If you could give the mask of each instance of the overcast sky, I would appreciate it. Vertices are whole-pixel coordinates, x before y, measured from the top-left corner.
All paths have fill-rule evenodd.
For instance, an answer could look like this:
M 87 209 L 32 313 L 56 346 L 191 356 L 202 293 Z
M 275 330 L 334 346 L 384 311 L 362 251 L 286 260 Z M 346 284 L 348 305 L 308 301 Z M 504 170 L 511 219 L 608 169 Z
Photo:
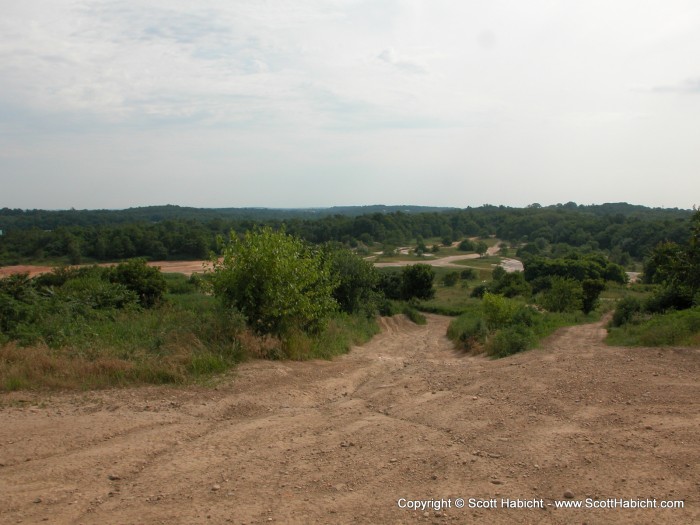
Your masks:
M 696 0 L 197 0 L 106 0 L 0 0 L 0 208 L 119 208 L 165 203 L 204 207 L 301 207 L 384 203 L 458 206 L 620 202 L 686 208 L 700 203 L 700 3 Z

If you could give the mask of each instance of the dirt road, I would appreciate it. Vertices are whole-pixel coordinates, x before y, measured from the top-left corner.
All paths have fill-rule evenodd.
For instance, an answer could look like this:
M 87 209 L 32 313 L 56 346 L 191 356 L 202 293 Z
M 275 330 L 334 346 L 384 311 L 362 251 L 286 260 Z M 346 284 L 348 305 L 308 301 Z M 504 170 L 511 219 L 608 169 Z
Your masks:
M 403 318 L 382 319 L 383 332 L 369 343 L 332 362 L 253 362 L 245 364 L 214 389 L 149 388 L 61 394 L 10 393 L 0 397 L 0 523 L 104 524 L 413 523 L 591 523 L 700 523 L 700 351 L 684 349 L 622 349 L 603 346 L 601 324 L 569 328 L 552 337 L 543 348 L 497 361 L 457 354 L 443 335 L 449 319 L 430 315 L 428 326 L 415 326 Z M 555 509 L 551 504 L 566 494 L 576 501 L 606 502 L 609 498 L 683 500 L 685 509 Z M 469 509 L 469 498 L 501 507 L 503 498 L 544 505 L 544 509 Z M 398 508 L 400 500 L 450 500 L 451 508 L 416 510 Z M 454 508 L 458 498 L 465 498 L 466 508 Z

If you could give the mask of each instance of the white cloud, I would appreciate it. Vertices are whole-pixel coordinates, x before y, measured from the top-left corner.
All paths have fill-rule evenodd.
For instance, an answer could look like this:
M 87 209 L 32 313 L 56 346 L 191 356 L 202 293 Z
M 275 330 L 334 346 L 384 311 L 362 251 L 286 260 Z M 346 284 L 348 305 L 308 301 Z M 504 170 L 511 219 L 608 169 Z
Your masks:
M 405 178 L 428 204 L 478 203 L 479 181 L 499 177 L 504 203 L 522 196 L 524 202 L 544 201 L 533 186 L 531 195 L 507 194 L 508 181 L 519 187 L 524 172 L 556 188 L 576 177 L 591 181 L 590 173 L 611 165 L 620 174 L 626 165 L 638 176 L 653 181 L 661 163 L 639 162 L 643 155 L 630 145 L 659 143 L 668 127 L 692 134 L 699 117 L 698 97 L 659 97 L 651 93 L 700 93 L 696 57 L 700 55 L 700 4 L 690 0 L 587 2 L 497 0 L 479 3 L 444 0 L 270 0 L 137 1 L 133 0 L 26 0 L 7 3 L 0 23 L 0 176 L 14 180 L 3 188 L 5 199 L 31 198 L 35 185 L 27 174 L 64 171 L 88 178 L 103 164 L 143 182 L 160 169 L 185 180 L 197 167 L 220 182 L 218 195 L 252 196 L 268 189 L 255 180 L 276 180 L 281 195 L 295 205 L 353 202 L 392 201 L 391 194 L 373 196 L 365 190 L 326 197 L 320 189 L 334 186 L 328 180 L 370 174 L 376 188 L 398 187 Z M 688 142 L 666 147 L 680 178 L 696 172 L 696 153 Z M 437 172 L 461 190 L 448 193 L 431 186 Z M 255 174 L 229 183 L 226 173 Z M 605 200 L 610 179 L 595 190 Z M 132 161 L 123 160 L 127 151 L 135 151 Z M 184 204 L 191 192 L 182 192 Z M 651 184 L 649 198 L 657 191 Z

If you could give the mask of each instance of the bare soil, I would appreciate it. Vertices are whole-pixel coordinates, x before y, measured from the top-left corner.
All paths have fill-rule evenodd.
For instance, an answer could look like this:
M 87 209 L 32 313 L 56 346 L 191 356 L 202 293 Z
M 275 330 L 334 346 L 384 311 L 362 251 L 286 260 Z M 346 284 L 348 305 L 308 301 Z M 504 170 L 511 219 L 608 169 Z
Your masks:
M 601 323 L 562 329 L 539 349 L 497 361 L 456 353 L 444 335 L 449 319 L 430 315 L 428 325 L 416 326 L 402 317 L 382 319 L 383 332 L 368 343 L 333 361 L 245 363 L 213 389 L 156 387 L 79 393 L 13 393 L 0 396 L 0 523 L 107 524 L 165 523 L 169 524 L 268 523 L 314 524 L 337 523 L 556 523 L 700 523 L 700 350 L 679 348 L 611 348 L 601 343 L 605 331 Z M 685 509 L 555 509 L 551 504 L 569 491 L 573 501 L 597 498 L 684 500 Z M 544 509 L 469 509 L 469 498 L 501 503 L 501 498 L 544 501 Z M 400 498 L 424 500 L 450 499 L 451 509 L 414 511 L 397 507 Z M 468 507 L 455 509 L 456 498 L 464 498 Z
M 150 266 L 159 267 L 163 273 L 181 273 L 187 275 L 194 273 L 202 273 L 205 268 L 211 268 L 211 261 L 197 260 L 199 261 L 153 261 L 146 263 Z M 27 265 L 15 265 L 11 266 L 0 267 L 0 278 L 16 274 L 24 273 L 28 273 L 31 278 L 41 274 L 52 272 L 53 266 Z M 117 263 L 102 263 L 97 266 L 112 266 Z

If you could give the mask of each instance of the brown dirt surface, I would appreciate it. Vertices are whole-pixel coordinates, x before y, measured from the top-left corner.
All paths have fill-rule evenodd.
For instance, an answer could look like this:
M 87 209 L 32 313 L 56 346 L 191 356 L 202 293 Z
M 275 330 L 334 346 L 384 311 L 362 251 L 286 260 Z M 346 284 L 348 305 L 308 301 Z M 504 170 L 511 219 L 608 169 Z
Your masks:
M 78 393 L 15 393 L 0 395 L 0 523 L 104 524 L 415 523 L 624 524 L 659 523 L 687 524 L 700 522 L 700 349 L 613 348 L 603 345 L 603 323 L 566 328 L 553 336 L 541 348 L 497 361 L 456 353 L 444 335 L 449 319 L 430 315 L 426 326 L 414 325 L 402 317 L 381 320 L 383 332 L 367 344 L 334 361 L 284 362 L 256 361 L 243 364 L 214 389 L 157 387 Z M 568 492 L 569 501 L 605 501 L 611 498 L 684 500 L 684 509 L 557 509 L 552 505 Z M 544 502 L 544 509 L 469 509 L 469 497 L 501 507 L 503 498 Z M 450 500 L 451 509 L 414 511 L 397 507 L 398 500 Z M 454 508 L 458 498 L 465 498 L 466 508 Z
M 159 267 L 163 273 L 181 273 L 187 275 L 194 273 L 201 273 L 206 269 L 211 269 L 211 261 L 197 260 L 199 261 L 153 261 L 146 263 L 150 266 Z M 0 278 L 12 275 L 24 273 L 28 273 L 31 278 L 41 274 L 51 272 L 54 267 L 50 266 L 28 265 L 15 265 L 11 266 L 0 267 Z M 97 266 L 112 266 L 117 263 L 102 263 Z M 80 265 L 84 267 L 90 265 Z

